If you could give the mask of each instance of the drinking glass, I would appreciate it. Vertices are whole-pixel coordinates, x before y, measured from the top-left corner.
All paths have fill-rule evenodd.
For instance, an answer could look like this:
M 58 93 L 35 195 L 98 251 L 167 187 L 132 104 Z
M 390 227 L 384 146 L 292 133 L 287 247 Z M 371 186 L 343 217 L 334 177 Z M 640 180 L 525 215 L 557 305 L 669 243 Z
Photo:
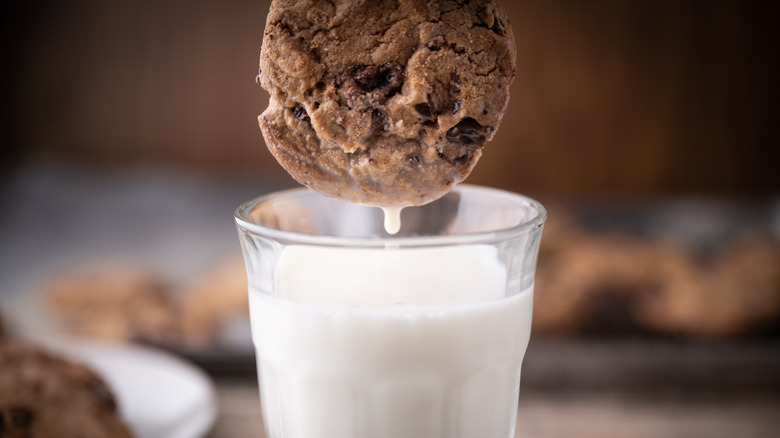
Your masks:
M 459 184 L 451 193 L 427 205 L 403 209 L 399 234 L 386 234 L 381 209 L 333 200 L 304 188 L 268 194 L 241 205 L 234 213 L 248 274 L 252 336 L 256 354 L 265 436 L 272 438 L 501 438 L 514 437 L 522 359 L 530 337 L 535 266 L 546 212 L 542 205 L 528 197 L 495 189 Z

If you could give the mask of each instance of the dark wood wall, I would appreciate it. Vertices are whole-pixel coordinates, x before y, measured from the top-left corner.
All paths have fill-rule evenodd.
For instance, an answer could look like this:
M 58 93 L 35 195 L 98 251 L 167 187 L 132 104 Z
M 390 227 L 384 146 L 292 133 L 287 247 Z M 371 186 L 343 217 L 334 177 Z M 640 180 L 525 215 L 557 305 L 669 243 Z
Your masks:
M 594 193 L 649 194 L 681 193 L 768 194 L 780 192 L 780 138 L 778 6 L 771 1 L 615 0 L 503 1 L 511 16 L 518 47 L 518 76 L 512 88 L 512 101 L 501 128 L 468 182 L 528 191 L 548 191 L 569 194 Z M 266 105 L 268 96 L 253 82 L 268 1 L 141 0 L 104 2 L 78 0 L 3 6 L 4 50 L 12 61 L 6 72 L 7 138 L 16 154 L 32 160 L 41 158 L 118 165 L 137 163 L 168 163 L 207 169 L 238 169 L 285 176 L 264 147 L 255 119 Z

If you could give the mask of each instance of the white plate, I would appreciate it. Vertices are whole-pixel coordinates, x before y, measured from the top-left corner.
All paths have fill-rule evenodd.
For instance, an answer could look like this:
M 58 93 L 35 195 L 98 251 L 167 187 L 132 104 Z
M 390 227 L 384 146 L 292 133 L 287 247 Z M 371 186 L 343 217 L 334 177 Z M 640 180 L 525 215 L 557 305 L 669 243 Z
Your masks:
M 67 339 L 50 339 L 43 341 L 46 347 L 74 360 L 87 364 L 103 378 L 115 394 L 120 414 L 130 427 L 136 438 L 200 438 L 206 435 L 213 425 L 217 412 L 213 384 L 203 372 L 173 355 L 149 348 L 128 344 L 108 343 Z

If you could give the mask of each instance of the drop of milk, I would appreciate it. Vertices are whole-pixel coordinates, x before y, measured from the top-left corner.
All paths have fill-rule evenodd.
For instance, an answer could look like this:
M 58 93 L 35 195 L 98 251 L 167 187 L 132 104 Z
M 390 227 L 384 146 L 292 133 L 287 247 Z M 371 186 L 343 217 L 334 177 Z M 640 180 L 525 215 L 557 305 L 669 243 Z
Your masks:
M 402 206 L 391 206 L 387 207 L 381 207 L 384 213 L 384 225 L 385 229 L 388 234 L 396 234 L 399 232 L 401 225 L 401 212 L 404 207 Z

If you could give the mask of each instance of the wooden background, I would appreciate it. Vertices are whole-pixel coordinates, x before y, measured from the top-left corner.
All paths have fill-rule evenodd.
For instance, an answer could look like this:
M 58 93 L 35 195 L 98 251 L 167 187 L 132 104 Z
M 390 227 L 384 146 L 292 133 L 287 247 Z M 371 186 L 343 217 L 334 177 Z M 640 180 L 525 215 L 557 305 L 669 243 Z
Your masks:
M 512 87 L 512 101 L 501 128 L 468 182 L 526 191 L 574 194 L 661 195 L 670 194 L 771 195 L 779 192 L 780 105 L 778 51 L 780 7 L 771 1 L 617 0 L 503 1 L 512 21 L 518 45 L 518 76 Z M 10 62 L 4 71 L 6 143 L 3 153 L 3 171 L 25 161 L 60 160 L 110 165 L 159 164 L 287 178 L 265 149 L 255 118 L 267 105 L 267 95 L 254 81 L 268 1 L 143 0 L 99 1 L 41 2 L 3 5 L 3 46 Z

